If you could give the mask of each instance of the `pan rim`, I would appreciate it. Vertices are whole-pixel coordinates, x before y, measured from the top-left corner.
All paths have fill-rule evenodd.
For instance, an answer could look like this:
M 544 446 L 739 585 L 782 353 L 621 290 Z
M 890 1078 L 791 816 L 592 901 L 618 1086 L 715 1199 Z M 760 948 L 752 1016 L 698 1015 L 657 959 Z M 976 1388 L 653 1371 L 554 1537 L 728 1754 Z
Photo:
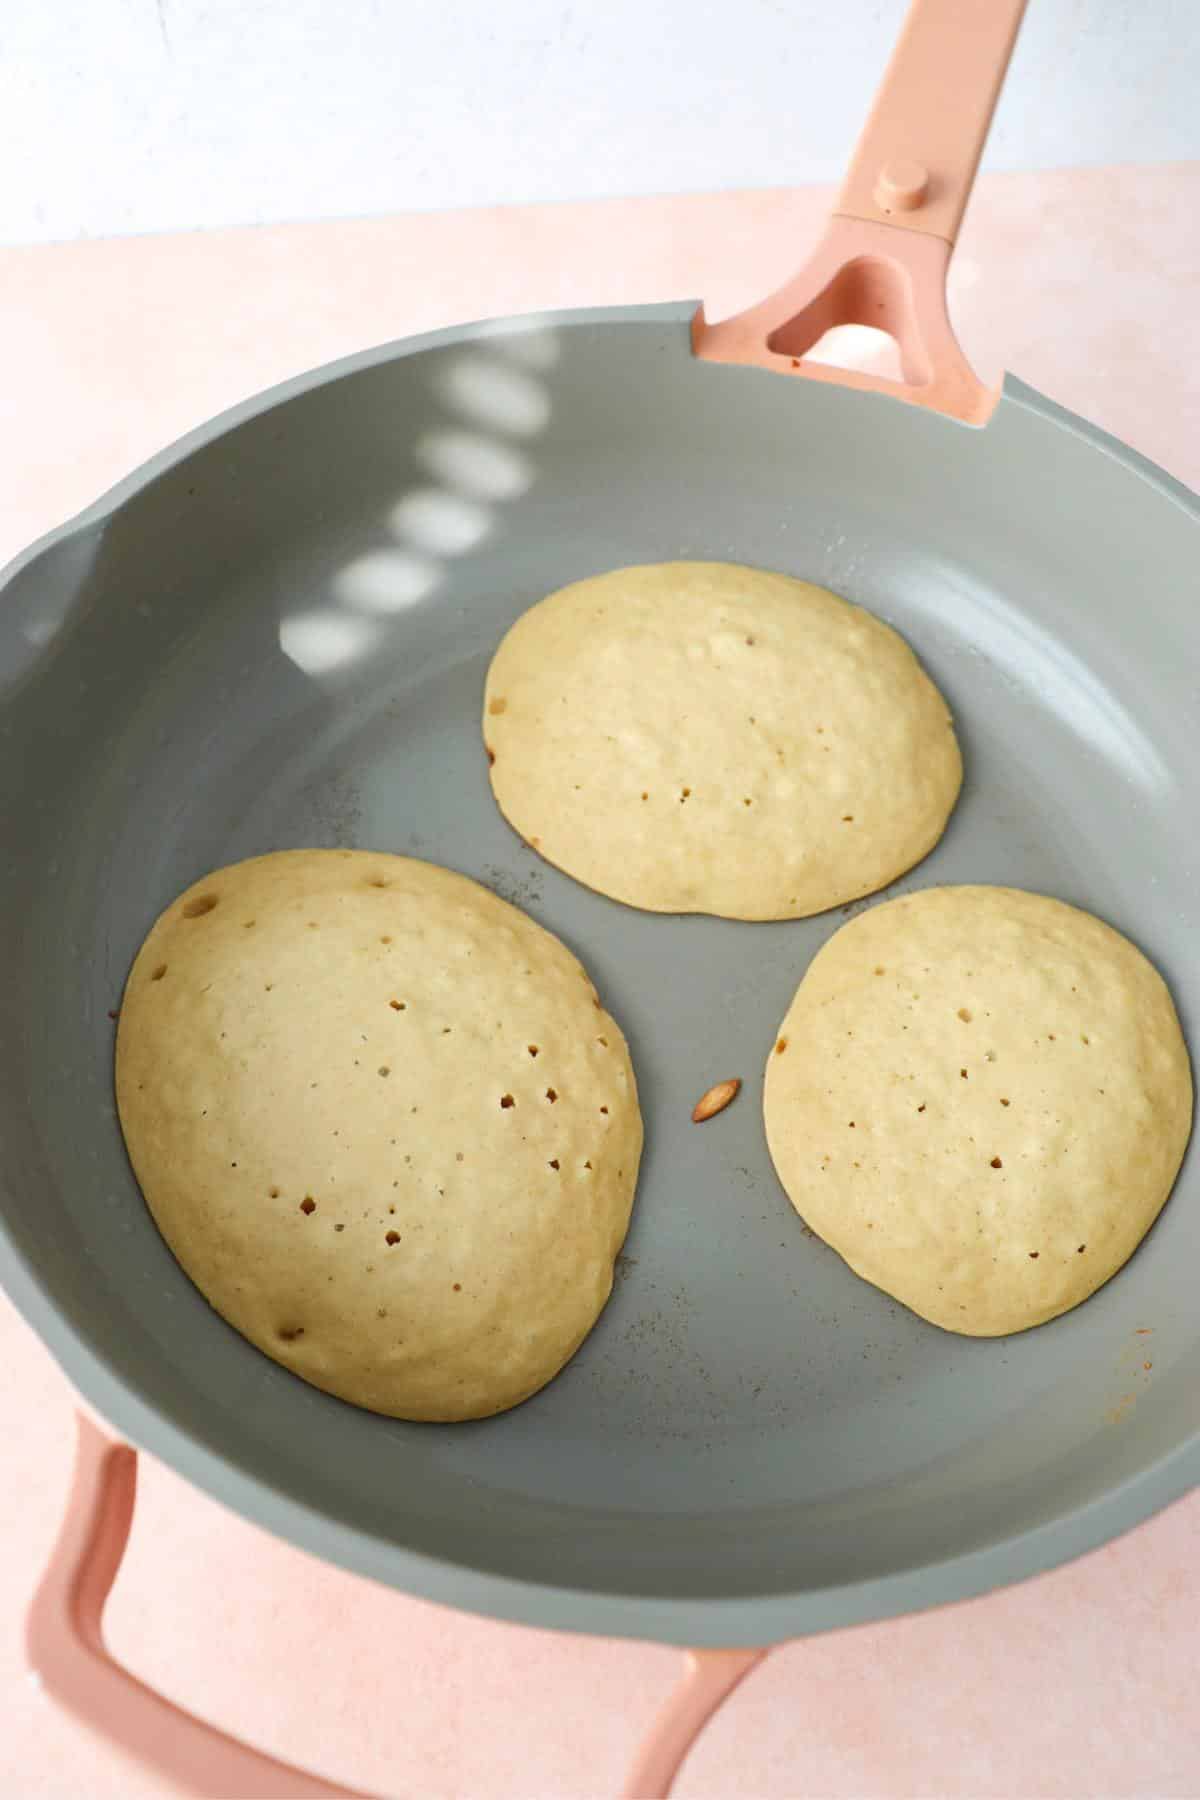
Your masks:
M 325 1561 L 411 1594 L 498 1618 L 536 1626 L 697 1646 L 760 1644 L 896 1616 L 966 1599 L 1055 1567 L 1129 1530 L 1200 1483 L 1200 1433 L 1184 1439 L 1159 1459 L 1093 1498 L 1024 1531 L 946 1559 L 827 1588 L 716 1597 L 675 1598 L 599 1591 L 507 1576 L 405 1547 L 301 1503 L 150 1403 L 97 1352 L 57 1306 L 0 1215 L 0 1282 L 18 1311 L 46 1346 L 89 1410 L 220 1503 Z M 695 303 L 670 302 L 647 306 L 568 309 L 455 326 L 373 347 L 289 378 L 230 407 L 154 455 L 80 512 L 42 536 L 0 570 L 0 590 L 53 547 L 103 524 L 161 474 L 252 418 L 328 383 L 402 357 L 538 328 L 655 324 L 687 328 Z M 1003 398 L 1067 431 L 1121 464 L 1200 523 L 1200 499 L 1148 459 L 1019 381 L 1005 376 Z M 875 407 L 881 398 L 845 392 L 846 406 Z M 931 418 L 928 428 L 987 429 Z M 770 372 L 742 370 L 738 379 L 768 379 Z
M 56 1361 L 88 1413 L 135 1448 L 159 1460 L 214 1501 L 308 1554 L 401 1593 L 495 1619 L 545 1629 L 698 1648 L 764 1646 L 957 1604 L 1050 1571 L 1124 1535 L 1200 1485 L 1200 1433 L 1095 1498 L 1033 1528 L 942 1560 L 917 1563 L 904 1571 L 816 1589 L 687 1598 L 594 1590 L 502 1575 L 411 1548 L 331 1518 L 240 1465 L 146 1401 L 99 1357 L 46 1295 L 0 1225 L 4 1237 L 4 1292 Z
M 41 534 L 0 565 L 0 594 L 21 572 L 59 544 L 100 525 L 150 483 L 232 430 L 303 394 L 378 365 L 428 351 L 512 335 L 519 331 L 593 325 L 676 324 L 688 330 L 700 301 L 682 300 L 622 306 L 554 309 L 466 322 L 374 345 L 290 376 L 233 403 L 153 454 L 70 517 Z M 1200 496 L 1150 458 L 1006 371 L 1000 382 L 1001 400 L 1037 414 L 1123 465 L 1166 498 L 1200 521 Z M 865 394 L 849 388 L 838 391 L 838 398 L 848 409 L 906 405 L 903 401 L 878 393 Z M 971 425 L 937 414 L 922 413 L 922 421 L 936 428 L 985 433 L 1000 411 L 999 406 L 984 425 Z M 738 369 L 739 380 L 770 380 L 775 372 L 758 368 Z

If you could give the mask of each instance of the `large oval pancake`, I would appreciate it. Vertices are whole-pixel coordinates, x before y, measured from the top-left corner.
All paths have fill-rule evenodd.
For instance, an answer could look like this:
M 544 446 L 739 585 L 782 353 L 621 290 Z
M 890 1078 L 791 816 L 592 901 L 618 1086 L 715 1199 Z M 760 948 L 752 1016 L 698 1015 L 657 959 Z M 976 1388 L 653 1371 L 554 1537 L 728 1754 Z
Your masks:
M 1009 888 L 959 887 L 923 891 L 874 907 L 841 928 L 818 953 L 800 985 L 767 1062 L 764 1108 L 769 1148 L 796 1211 L 861 1275 L 936 1325 L 969 1335 L 998 1336 L 1037 1325 L 1084 1301 L 1128 1260 L 1168 1198 L 1186 1147 L 1193 1114 L 1189 1056 L 1169 990 L 1138 948 L 1100 920 L 1057 900 Z
M 764 920 L 807 916 L 875 891 L 918 862 L 940 838 L 959 791 L 963 767 L 946 703 L 903 640 L 882 621 L 828 591 L 788 576 L 727 564 L 680 562 L 623 569 L 575 583 L 533 606 L 505 634 L 487 675 L 483 725 L 495 798 L 508 821 L 544 857 L 593 889 L 645 910 Z
M 272 854 L 216 871 L 175 900 L 150 931 L 128 978 L 117 1033 L 116 1088 L 122 1131 L 148 1206 L 176 1258 L 215 1308 L 261 1350 L 315 1385 L 371 1410 L 411 1419 L 454 1420 L 485 1416 L 515 1405 L 553 1378 L 593 1326 L 611 1290 L 614 1260 L 627 1231 L 643 1137 L 628 1048 L 579 962 L 553 935 L 470 879 L 416 860 L 363 852 L 311 850 Z

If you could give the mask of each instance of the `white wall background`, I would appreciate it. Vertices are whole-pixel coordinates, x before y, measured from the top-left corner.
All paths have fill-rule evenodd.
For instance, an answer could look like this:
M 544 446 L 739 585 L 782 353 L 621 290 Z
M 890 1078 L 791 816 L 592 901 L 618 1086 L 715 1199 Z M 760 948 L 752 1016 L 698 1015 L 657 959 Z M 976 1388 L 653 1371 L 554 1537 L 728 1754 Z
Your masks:
M 9 243 L 286 219 L 834 179 L 841 169 L 905 8 L 901 0 L 387 0 L 0 0 L 0 240 Z M 986 156 L 991 167 L 1022 168 L 1200 157 L 1200 0 L 1033 0 Z

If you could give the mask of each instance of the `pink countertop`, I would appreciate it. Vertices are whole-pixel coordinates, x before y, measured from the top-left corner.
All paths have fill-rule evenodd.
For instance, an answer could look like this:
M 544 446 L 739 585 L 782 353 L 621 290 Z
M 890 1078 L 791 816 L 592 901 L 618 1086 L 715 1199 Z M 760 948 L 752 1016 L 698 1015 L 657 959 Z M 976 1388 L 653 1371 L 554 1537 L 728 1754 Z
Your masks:
M 371 343 L 470 317 L 564 306 L 704 296 L 713 315 L 757 299 L 788 274 L 814 236 L 827 195 L 805 190 L 282 227 L 0 251 L 0 331 L 9 348 L 0 405 L 7 454 L 0 503 L 0 560 L 89 501 L 145 455 L 230 402 L 295 371 Z M 281 1755 L 378 1794 L 448 1800 L 590 1800 L 615 1793 L 634 1741 L 675 1676 L 675 1653 L 649 1646 L 560 1637 L 449 1613 L 332 1570 L 262 1534 L 153 1465 L 144 1464 L 134 1540 L 109 1613 L 114 1649 L 169 1694 Z M 1200 1709 L 1196 1696 L 1200 1495 L 1192 1496 L 1112 1546 L 1025 1586 L 932 1614 L 788 1646 L 753 1675 L 702 1740 L 677 1785 L 682 1800 L 804 1795 L 806 1800 L 1009 1800 L 1200 1797 Z M 963 343 L 984 376 L 1009 368 L 1200 487 L 1200 368 L 1192 361 L 1189 325 L 1200 289 L 1200 165 L 983 178 L 954 267 L 953 309 Z M 24 1671 L 19 1640 L 23 1607 L 55 1531 L 72 1451 L 72 1400 L 64 1379 L 19 1318 L 0 1300 L 8 1479 L 0 1487 L 1 1792 L 18 1800 L 150 1800 L 168 1791 L 58 1715 Z

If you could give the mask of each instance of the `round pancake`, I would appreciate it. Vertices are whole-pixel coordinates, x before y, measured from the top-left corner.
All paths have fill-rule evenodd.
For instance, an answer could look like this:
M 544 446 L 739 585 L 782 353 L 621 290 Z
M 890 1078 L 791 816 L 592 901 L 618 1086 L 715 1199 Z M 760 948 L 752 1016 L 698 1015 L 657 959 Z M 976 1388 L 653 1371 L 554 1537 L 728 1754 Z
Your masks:
M 623 569 L 575 583 L 543 600 L 516 621 L 495 653 L 486 682 L 483 725 L 494 795 L 504 816 L 541 855 L 580 881 L 620 901 L 651 911 L 707 913 L 750 920 L 804 917 L 875 891 L 919 861 L 940 838 L 961 786 L 962 764 L 946 703 L 902 639 L 879 619 L 818 587 L 785 575 L 720 563 L 678 562 Z
M 800 985 L 767 1062 L 763 1108 L 770 1151 L 796 1211 L 862 1276 L 942 1328 L 977 1336 L 1003 1335 L 1043 1323 L 1086 1299 L 1128 1260 L 1167 1199 L 1187 1145 L 1193 1110 L 1189 1056 L 1167 985 L 1139 949 L 1093 916 L 1053 899 L 1005 888 L 959 887 L 921 891 L 873 908 L 842 927 L 819 952 Z
M 547 1383 L 579 1347 L 605 1304 L 629 1220 L 643 1136 L 635 1082 L 625 1041 L 576 958 L 553 935 L 470 879 L 416 860 L 356 851 L 303 850 L 268 855 L 216 871 L 175 900 L 151 930 L 128 976 L 116 1041 L 116 1100 L 130 1158 L 153 1217 L 180 1264 L 217 1311 L 262 1351 L 316 1386 L 376 1412 L 419 1421 L 476 1419 L 516 1405 Z

